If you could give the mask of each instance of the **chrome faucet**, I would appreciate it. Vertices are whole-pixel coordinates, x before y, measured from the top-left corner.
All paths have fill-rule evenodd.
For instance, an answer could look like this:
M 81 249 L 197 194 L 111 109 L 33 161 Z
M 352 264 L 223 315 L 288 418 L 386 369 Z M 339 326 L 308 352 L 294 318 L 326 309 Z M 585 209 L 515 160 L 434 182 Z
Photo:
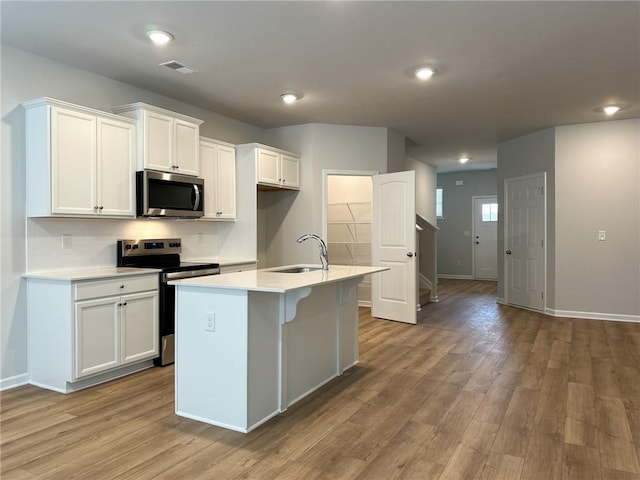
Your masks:
M 323 270 L 329 270 L 328 259 L 328 253 L 326 244 L 322 238 L 317 235 L 313 234 L 304 234 L 297 239 L 297 242 L 300 243 L 309 239 L 312 238 L 318 242 L 320 247 L 320 258 L 322 265 Z

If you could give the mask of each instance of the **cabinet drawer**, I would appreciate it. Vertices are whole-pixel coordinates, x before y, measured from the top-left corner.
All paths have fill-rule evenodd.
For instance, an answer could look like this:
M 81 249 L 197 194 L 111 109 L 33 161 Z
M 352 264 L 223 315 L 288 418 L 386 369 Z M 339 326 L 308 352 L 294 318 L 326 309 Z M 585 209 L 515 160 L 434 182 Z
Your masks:
M 115 278 L 77 283 L 75 287 L 75 299 L 79 300 L 126 294 L 158 289 L 159 275 L 150 275 L 131 277 Z

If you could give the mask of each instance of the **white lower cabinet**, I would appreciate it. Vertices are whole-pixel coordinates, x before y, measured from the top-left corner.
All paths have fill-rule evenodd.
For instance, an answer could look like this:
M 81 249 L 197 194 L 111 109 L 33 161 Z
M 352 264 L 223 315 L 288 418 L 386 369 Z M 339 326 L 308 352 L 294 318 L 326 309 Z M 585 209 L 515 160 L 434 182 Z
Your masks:
M 119 299 L 107 298 L 103 299 L 77 302 L 75 306 L 75 355 L 76 361 L 74 377 L 78 378 L 111 369 L 120 364 L 119 339 Z
M 158 352 L 158 342 L 157 311 L 158 295 L 157 291 L 76 302 L 75 311 L 76 342 L 75 349 L 76 360 L 75 377 L 80 378 L 141 360 L 157 357 Z
M 67 393 L 151 366 L 151 360 L 158 356 L 159 348 L 158 313 L 158 273 L 136 276 L 77 281 L 53 279 L 29 278 L 27 282 L 29 343 L 30 383 L 46 388 Z

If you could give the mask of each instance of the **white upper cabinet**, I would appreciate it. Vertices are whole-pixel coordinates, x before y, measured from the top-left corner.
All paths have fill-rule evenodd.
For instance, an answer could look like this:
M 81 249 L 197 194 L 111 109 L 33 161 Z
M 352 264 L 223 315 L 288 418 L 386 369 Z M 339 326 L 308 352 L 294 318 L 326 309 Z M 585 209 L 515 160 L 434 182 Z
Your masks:
M 300 158 L 282 152 L 280 161 L 281 169 L 281 176 L 282 186 L 289 188 L 300 188 Z
M 41 98 L 22 103 L 26 111 L 27 209 L 27 216 L 84 216 L 133 217 L 135 213 L 135 192 L 134 187 L 136 130 L 135 122 L 107 113 L 47 98 Z
M 281 176 L 280 172 L 281 168 L 280 155 L 276 152 L 264 149 L 259 147 L 256 151 L 257 163 L 257 183 L 280 185 L 281 181 Z
M 254 161 L 256 166 L 256 181 L 260 189 L 285 189 L 300 190 L 300 157 L 293 153 L 259 144 L 254 143 L 252 144 L 245 144 L 236 146 L 236 150 L 242 161 Z
M 138 124 L 138 170 L 149 169 L 173 173 L 198 176 L 200 172 L 199 155 L 199 126 L 203 121 L 191 117 L 142 103 L 134 103 L 113 108 L 115 113 L 137 120 Z
M 174 161 L 172 153 L 172 143 L 173 121 L 172 117 L 164 115 L 151 111 L 142 111 L 140 121 L 143 127 L 139 129 L 139 164 L 142 160 L 143 165 L 138 165 L 138 171 L 147 168 L 157 170 L 173 172 Z
M 233 145 L 215 140 L 200 137 L 200 172 L 205 181 L 205 212 L 203 218 L 213 220 L 235 220 L 236 216 L 236 166 L 235 149 Z
M 99 211 L 101 215 L 118 216 L 131 216 L 135 210 L 135 196 L 133 187 L 129 188 L 135 175 L 135 125 L 124 123 L 119 119 L 105 118 L 98 118 L 97 123 L 97 195 L 100 200 Z

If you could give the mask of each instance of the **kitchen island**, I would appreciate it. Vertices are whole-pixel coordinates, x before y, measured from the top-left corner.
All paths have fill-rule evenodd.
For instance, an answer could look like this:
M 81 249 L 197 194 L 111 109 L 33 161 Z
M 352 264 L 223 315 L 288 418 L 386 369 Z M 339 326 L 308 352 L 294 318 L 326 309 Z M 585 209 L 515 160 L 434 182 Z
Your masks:
M 327 272 L 316 267 L 292 266 L 178 280 L 170 283 L 176 286 L 176 414 L 211 424 L 242 432 L 249 432 L 337 376 L 358 362 L 358 321 L 357 286 L 367 275 L 388 269 L 384 267 L 371 267 L 332 265 Z

